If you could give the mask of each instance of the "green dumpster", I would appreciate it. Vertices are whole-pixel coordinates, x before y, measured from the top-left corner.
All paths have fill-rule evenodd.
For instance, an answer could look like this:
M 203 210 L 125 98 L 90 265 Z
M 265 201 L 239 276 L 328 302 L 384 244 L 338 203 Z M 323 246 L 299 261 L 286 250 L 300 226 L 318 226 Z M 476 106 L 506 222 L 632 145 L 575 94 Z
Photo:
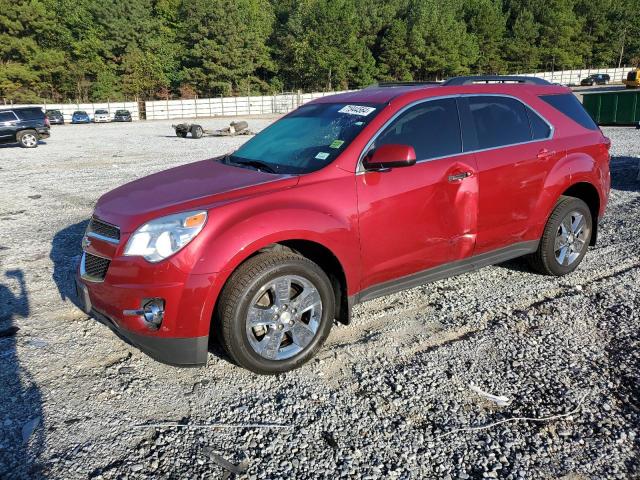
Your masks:
M 640 91 L 615 91 L 583 93 L 583 105 L 594 121 L 600 125 L 636 125 L 640 124 Z

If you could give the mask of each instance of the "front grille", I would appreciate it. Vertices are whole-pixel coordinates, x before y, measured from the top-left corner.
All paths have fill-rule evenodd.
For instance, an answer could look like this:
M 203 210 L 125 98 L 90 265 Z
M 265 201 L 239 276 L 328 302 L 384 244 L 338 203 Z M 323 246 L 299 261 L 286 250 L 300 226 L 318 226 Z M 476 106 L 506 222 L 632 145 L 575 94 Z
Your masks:
M 102 281 L 105 277 L 111 260 L 93 255 L 86 252 L 84 254 L 82 276 L 90 280 L 97 281 Z
M 120 241 L 120 232 L 119 228 L 115 226 L 102 221 L 92 216 L 87 231 L 89 233 L 93 233 L 113 240 Z

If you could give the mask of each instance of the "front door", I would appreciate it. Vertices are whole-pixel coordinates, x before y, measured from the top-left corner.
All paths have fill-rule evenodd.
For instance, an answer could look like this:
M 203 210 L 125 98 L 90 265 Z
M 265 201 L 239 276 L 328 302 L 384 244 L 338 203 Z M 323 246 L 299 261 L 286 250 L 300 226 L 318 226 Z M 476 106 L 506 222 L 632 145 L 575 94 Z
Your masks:
M 362 289 L 419 272 L 456 260 L 468 257 L 473 253 L 476 235 L 478 183 L 474 154 L 463 154 L 460 126 L 456 98 L 427 100 L 407 108 L 385 126 L 370 147 L 369 152 L 383 144 L 405 144 L 413 146 L 416 152 L 417 161 L 416 165 L 383 171 L 360 172 L 356 177 L 361 245 Z

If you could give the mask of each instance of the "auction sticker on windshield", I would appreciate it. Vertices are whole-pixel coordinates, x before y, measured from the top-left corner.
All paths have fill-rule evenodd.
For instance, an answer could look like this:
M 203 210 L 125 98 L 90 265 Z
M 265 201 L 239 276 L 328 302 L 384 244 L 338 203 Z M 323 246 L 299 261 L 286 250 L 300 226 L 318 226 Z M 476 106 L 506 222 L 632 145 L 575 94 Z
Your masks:
M 341 109 L 337 112 L 348 114 L 362 116 L 367 116 L 376 110 L 376 108 L 366 106 L 356 105 L 346 105 Z

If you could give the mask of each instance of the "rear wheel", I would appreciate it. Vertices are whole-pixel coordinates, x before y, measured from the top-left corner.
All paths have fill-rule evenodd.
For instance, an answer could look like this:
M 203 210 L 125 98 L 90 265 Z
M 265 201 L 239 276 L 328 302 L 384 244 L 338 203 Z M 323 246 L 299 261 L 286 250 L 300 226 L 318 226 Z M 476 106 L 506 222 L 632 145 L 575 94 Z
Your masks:
M 575 270 L 581 262 L 588 249 L 592 232 L 592 218 L 590 210 L 585 202 L 577 198 L 562 196 L 558 201 L 547 223 L 537 251 L 529 257 L 530 264 L 534 270 L 548 275 L 561 276 L 569 273 Z
M 20 145 L 25 148 L 34 148 L 38 146 L 38 133 L 34 130 L 26 130 L 18 132 L 16 138 Z
M 188 132 L 184 131 L 176 131 L 176 135 L 182 138 L 186 138 Z
M 250 259 L 232 275 L 222 292 L 217 314 L 222 328 L 222 341 L 227 352 L 236 363 L 254 372 L 264 374 L 276 374 L 297 368 L 311 358 L 324 342 L 330 331 L 335 314 L 335 299 L 331 284 L 327 276 L 320 267 L 306 258 L 293 253 L 264 253 Z

